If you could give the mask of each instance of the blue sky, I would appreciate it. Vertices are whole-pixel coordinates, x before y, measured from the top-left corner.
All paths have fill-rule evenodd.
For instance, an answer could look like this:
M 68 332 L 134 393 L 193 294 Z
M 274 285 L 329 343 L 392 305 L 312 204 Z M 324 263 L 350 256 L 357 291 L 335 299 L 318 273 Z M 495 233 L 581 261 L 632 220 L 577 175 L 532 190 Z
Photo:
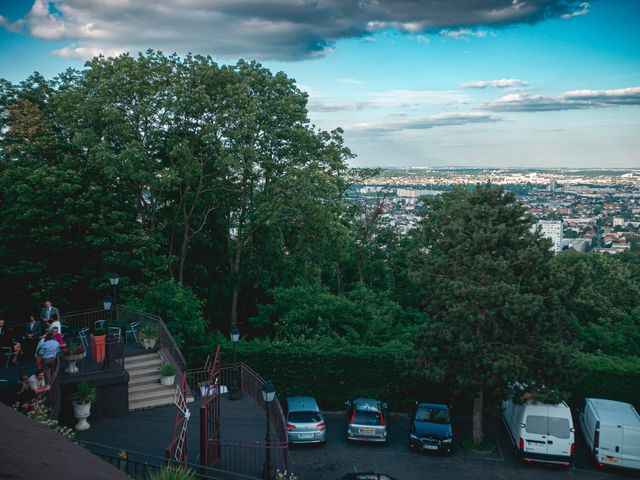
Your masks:
M 36 70 L 50 78 L 68 67 L 81 68 L 85 59 L 96 53 L 115 54 L 152 48 L 170 52 L 210 54 L 222 63 L 233 63 L 239 58 L 255 58 L 273 70 L 283 70 L 309 93 L 309 118 L 324 130 L 342 126 L 348 147 L 356 154 L 353 166 L 454 166 L 640 167 L 640 29 L 640 2 L 635 0 L 595 0 L 590 2 L 565 0 L 453 0 L 446 2 L 426 0 L 340 2 L 336 0 L 207 0 L 154 1 L 62 0 L 54 2 L 32 1 L 0 2 L 0 76 L 17 83 Z

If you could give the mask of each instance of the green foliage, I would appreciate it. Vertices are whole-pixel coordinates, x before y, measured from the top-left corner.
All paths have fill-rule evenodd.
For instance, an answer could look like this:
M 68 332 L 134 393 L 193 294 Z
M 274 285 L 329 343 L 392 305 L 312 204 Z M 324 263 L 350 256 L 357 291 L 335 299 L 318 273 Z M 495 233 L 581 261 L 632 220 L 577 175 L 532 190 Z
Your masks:
M 155 284 L 146 291 L 141 299 L 133 299 L 127 300 L 127 305 L 138 310 L 157 315 L 163 319 L 179 346 L 184 345 L 186 340 L 200 337 L 204 335 L 205 323 L 203 316 L 203 301 L 197 298 L 190 288 L 181 285 L 172 278 Z M 145 332 L 147 327 L 143 325 L 142 332 L 147 339 Z
M 160 374 L 164 377 L 169 377 L 175 375 L 177 371 L 177 369 L 175 365 L 168 363 L 163 363 L 159 368 Z
M 50 418 L 50 412 L 48 408 L 43 405 L 37 403 L 25 414 L 31 419 L 53 430 L 70 439 L 75 439 L 75 431 L 71 428 L 61 425 L 58 421 Z M 14 409 L 19 410 L 19 403 L 14 405 Z
M 159 333 L 158 326 L 155 324 L 150 322 L 146 322 L 142 324 L 140 330 L 140 334 L 141 338 L 151 340 L 157 340 L 159 337 Z
M 69 397 L 73 403 L 82 404 L 92 403 L 96 401 L 97 395 L 96 388 L 85 382 L 78 383 L 76 391 L 72 393 Z
M 195 471 L 191 469 L 177 466 L 171 466 L 163 468 L 160 472 L 150 474 L 147 476 L 147 480 L 195 480 L 196 476 Z

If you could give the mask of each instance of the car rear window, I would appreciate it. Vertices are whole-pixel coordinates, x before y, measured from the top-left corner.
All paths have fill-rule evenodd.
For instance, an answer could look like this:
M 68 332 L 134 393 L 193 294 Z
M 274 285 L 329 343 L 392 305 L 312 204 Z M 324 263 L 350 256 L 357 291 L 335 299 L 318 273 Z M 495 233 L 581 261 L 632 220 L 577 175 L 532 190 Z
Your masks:
M 371 411 L 356 411 L 354 418 L 352 423 L 359 425 L 380 425 L 382 424 L 381 420 L 381 416 L 379 412 Z
M 549 435 L 553 436 L 557 438 L 566 439 L 570 438 L 570 424 L 568 418 L 554 417 L 548 417 L 549 430 L 548 431 Z
M 415 420 L 420 421 L 432 423 L 443 424 L 449 424 L 450 422 L 449 412 L 445 409 L 441 408 L 429 407 L 421 407 L 416 411 Z
M 320 413 L 316 412 L 298 411 L 300 412 L 290 412 L 288 416 L 288 421 L 295 423 L 316 423 L 322 421 Z
M 543 416 L 535 416 L 531 415 L 526 417 L 526 432 L 534 434 L 547 435 L 547 417 Z

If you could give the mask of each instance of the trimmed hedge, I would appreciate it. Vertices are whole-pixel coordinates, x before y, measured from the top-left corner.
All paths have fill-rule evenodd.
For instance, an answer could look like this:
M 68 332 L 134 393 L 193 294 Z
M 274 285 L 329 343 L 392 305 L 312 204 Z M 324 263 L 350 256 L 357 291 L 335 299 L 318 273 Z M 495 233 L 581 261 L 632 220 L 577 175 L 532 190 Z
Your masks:
M 417 374 L 415 354 L 411 346 L 393 343 L 382 346 L 370 346 L 338 344 L 323 340 L 294 343 L 257 339 L 249 342 L 241 341 L 238 347 L 238 358 L 276 386 L 280 397 L 303 394 L 315 396 L 326 410 L 341 410 L 345 400 L 359 396 L 370 396 L 384 399 L 393 411 L 405 411 L 408 406 L 417 399 L 448 402 L 452 401 L 451 397 L 446 397 L 442 386 L 430 384 Z M 578 369 L 585 374 L 574 387 L 569 389 L 571 395 L 568 401 L 573 406 L 578 406 L 582 399 L 587 396 L 620 400 L 639 406 L 640 398 L 640 358 L 634 357 L 621 358 L 602 355 L 580 354 Z M 222 345 L 223 362 L 231 362 L 231 344 L 225 341 Z M 466 413 L 470 406 L 466 398 L 453 399 L 459 410 Z

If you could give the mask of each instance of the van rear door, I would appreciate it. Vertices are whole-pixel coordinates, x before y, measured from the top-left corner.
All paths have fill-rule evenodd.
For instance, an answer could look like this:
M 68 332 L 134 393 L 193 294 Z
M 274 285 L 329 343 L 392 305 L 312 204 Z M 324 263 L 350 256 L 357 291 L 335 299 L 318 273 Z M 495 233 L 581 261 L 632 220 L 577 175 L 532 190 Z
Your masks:
M 571 423 L 569 418 L 564 417 L 548 416 L 548 434 L 547 438 L 548 452 L 550 455 L 571 456 L 572 452 L 572 448 L 571 447 L 574 442 L 574 436 L 572 429 Z
M 640 470 L 640 429 L 631 427 L 621 429 L 623 430 L 622 447 L 622 466 L 628 468 Z
M 547 454 L 548 450 L 547 442 L 548 422 L 548 416 L 538 415 L 527 415 L 525 419 L 525 427 L 523 435 L 524 445 L 524 452 L 526 457 L 526 453 L 543 454 Z
M 621 466 L 622 454 L 621 454 L 623 435 L 623 431 L 622 426 L 612 425 L 603 423 L 600 427 L 598 452 L 600 456 L 599 460 L 604 464 Z

